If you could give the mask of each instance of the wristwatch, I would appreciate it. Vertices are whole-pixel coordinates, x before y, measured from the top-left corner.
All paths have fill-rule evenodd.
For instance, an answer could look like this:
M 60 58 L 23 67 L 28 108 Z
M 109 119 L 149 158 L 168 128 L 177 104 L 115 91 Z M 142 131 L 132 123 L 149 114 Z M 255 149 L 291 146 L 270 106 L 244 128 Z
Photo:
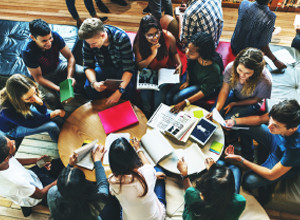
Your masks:
M 119 87 L 118 89 L 122 95 L 123 94 L 125 93 L 125 89 L 121 87 Z

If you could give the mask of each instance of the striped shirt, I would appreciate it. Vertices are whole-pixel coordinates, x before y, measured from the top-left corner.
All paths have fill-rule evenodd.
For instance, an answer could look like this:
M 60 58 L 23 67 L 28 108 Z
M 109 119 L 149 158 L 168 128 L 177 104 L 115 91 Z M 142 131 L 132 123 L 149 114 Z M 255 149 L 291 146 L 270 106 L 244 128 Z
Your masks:
M 252 47 L 260 49 L 266 46 L 271 42 L 272 34 L 275 25 L 276 15 L 271 11 L 267 5 L 261 5 L 256 2 L 251 2 L 244 0 L 239 7 L 238 18 L 237 22 L 231 41 L 231 46 L 234 54 L 236 54 L 240 51 L 248 47 Z
M 221 0 L 193 0 L 189 5 L 184 14 L 183 19 L 181 39 L 184 43 L 189 42 L 191 37 L 195 34 L 199 32 L 205 32 L 211 35 L 215 43 L 216 48 L 217 47 L 222 32 L 223 26 L 223 14 L 221 4 Z
M 133 73 L 135 68 L 135 63 L 131 44 L 128 36 L 125 31 L 119 28 L 113 26 L 107 25 L 103 25 L 105 26 L 105 30 L 107 34 L 109 39 L 108 52 L 111 61 L 115 68 L 119 69 L 120 67 L 124 72 L 127 71 Z M 84 69 L 94 69 L 97 62 L 100 67 L 103 67 L 105 64 L 104 54 L 100 48 L 90 48 L 89 44 L 84 41 L 83 50 L 83 55 Z

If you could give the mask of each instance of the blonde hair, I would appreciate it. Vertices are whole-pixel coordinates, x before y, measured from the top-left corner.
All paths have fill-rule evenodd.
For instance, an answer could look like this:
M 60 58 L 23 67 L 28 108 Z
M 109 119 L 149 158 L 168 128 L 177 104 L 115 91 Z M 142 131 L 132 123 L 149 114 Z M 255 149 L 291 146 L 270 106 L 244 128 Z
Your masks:
M 104 26 L 101 20 L 97 18 L 88 18 L 87 20 L 86 18 L 80 27 L 80 28 L 78 31 L 78 35 L 81 40 L 84 40 L 92 38 L 97 35 L 105 31 Z
M 263 76 L 262 72 L 265 66 L 265 62 L 264 60 L 262 51 L 258 49 L 254 48 L 247 48 L 239 52 L 234 61 L 234 63 L 232 67 L 232 72 L 230 80 L 231 87 L 235 87 L 239 81 L 239 75 L 237 72 L 237 66 L 242 63 L 245 67 L 254 71 L 254 73 L 246 82 L 243 86 L 241 93 L 241 94 L 245 96 L 249 96 L 252 95 L 256 87 L 258 82 Z
M 31 103 L 27 103 L 22 100 L 22 98 L 33 86 L 36 90 L 36 93 L 39 98 L 42 98 L 42 96 L 35 82 L 34 82 L 29 78 L 23 75 L 19 74 L 14 74 L 7 80 L 6 85 L 0 92 L 0 110 L 6 109 L 13 108 L 24 116 L 31 115 L 31 113 L 30 109 Z

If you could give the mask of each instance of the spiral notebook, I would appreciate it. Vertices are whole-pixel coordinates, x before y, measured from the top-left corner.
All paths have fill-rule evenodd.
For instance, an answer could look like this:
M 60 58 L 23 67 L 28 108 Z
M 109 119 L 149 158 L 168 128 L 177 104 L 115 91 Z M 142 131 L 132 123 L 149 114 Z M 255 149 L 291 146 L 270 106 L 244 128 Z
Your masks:
M 136 114 L 130 102 L 131 101 L 127 101 L 122 103 L 102 111 L 97 113 L 99 116 L 103 127 L 106 134 L 108 134 L 117 131 L 134 124 L 138 123 L 138 119 Z

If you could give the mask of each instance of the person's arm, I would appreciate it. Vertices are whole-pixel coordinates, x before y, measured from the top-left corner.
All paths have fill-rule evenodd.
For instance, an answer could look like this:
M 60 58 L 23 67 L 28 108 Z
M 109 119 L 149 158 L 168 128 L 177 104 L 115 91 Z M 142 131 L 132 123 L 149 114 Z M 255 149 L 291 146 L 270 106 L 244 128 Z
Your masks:
M 230 91 L 230 87 L 229 83 L 223 82 L 222 87 L 219 93 L 217 102 L 216 107 L 216 108 L 219 112 L 223 107 L 225 103 Z
M 188 166 L 186 162 L 185 163 L 184 158 L 182 158 L 178 160 L 177 167 L 180 172 L 181 175 L 183 179 L 183 185 L 185 190 L 189 188 L 190 187 L 192 187 L 192 184 L 188 176 Z
M 275 64 L 274 65 L 280 70 L 288 67 L 282 62 L 276 58 L 272 52 L 269 47 L 269 44 L 267 45 L 262 48 L 261 49 L 268 58 L 272 60 L 271 61 Z
M 141 57 L 140 51 L 138 47 L 138 42 L 136 42 L 135 46 L 134 44 L 134 49 L 136 61 L 138 69 L 140 70 L 144 68 L 148 67 L 148 66 L 155 58 L 156 57 L 159 44 L 151 48 L 152 52 L 150 56 L 149 56 L 145 59 L 143 61 L 142 55 Z
M 28 165 L 36 164 L 37 162 L 40 158 L 16 158 L 23 166 Z
M 54 181 L 48 185 L 46 186 L 42 189 L 40 189 L 36 187 L 35 191 L 34 192 L 30 197 L 36 199 L 43 199 L 47 194 L 49 189 L 53 186 L 57 184 L 57 180 Z
M 76 81 L 73 76 L 74 76 L 75 66 L 75 59 L 71 51 L 67 45 L 62 49 L 60 51 L 65 58 L 66 58 L 68 63 L 67 70 L 67 79 L 71 79 L 72 81 L 72 86 L 74 86 L 76 82 Z
M 177 74 L 181 74 L 182 68 L 182 64 L 178 53 L 176 47 L 176 40 L 174 36 L 168 31 L 162 30 L 165 31 L 167 37 L 170 44 L 170 53 L 169 53 L 172 57 L 176 64 L 176 72 Z
M 171 110 L 171 112 L 177 113 L 183 109 L 187 106 L 187 103 L 192 103 L 196 101 L 205 97 L 204 93 L 201 91 L 198 92 L 190 97 L 176 104 Z
M 233 102 L 229 103 L 228 105 L 224 107 L 225 112 L 225 116 L 234 106 L 239 106 L 250 105 L 258 103 L 260 100 L 261 102 L 261 99 L 257 97 L 254 97 L 254 98 L 242 100 L 241 101 Z
M 262 115 L 257 115 L 244 117 L 240 118 L 234 118 L 226 120 L 226 124 L 228 127 L 232 127 L 236 125 L 242 125 L 253 126 L 257 126 L 263 124 L 265 124 L 269 122 L 269 115 L 270 114 L 266 113 Z
M 234 154 L 234 147 L 231 145 L 225 149 L 226 159 L 232 159 L 244 165 L 251 170 L 264 178 L 269 180 L 271 181 L 275 180 L 283 175 L 289 171 L 292 167 L 287 167 L 282 165 L 280 161 L 271 169 L 258 165 L 243 158 L 242 156 Z
M 41 68 L 39 67 L 35 68 L 31 68 L 27 67 L 27 68 L 31 75 L 37 83 L 49 89 L 53 90 L 58 91 L 60 90 L 59 86 L 58 86 L 52 82 L 48 80 L 43 77 Z
M 133 146 L 142 162 L 145 166 L 145 164 L 150 164 L 150 163 L 147 158 L 146 158 L 142 149 L 141 150 L 140 142 L 135 136 L 132 140 Z

